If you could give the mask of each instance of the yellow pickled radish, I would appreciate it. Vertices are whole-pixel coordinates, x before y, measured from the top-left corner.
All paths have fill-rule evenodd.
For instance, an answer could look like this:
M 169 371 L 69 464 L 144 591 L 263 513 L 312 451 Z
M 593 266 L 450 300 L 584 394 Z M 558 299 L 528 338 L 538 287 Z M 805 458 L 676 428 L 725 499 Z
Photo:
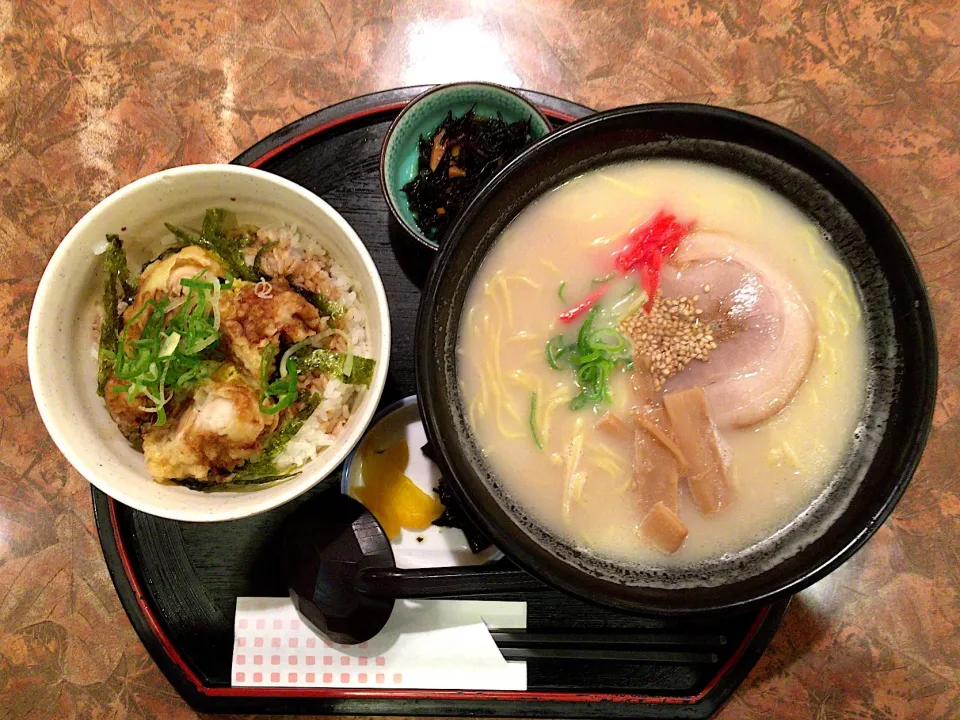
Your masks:
M 364 486 L 353 489 L 353 496 L 371 511 L 383 529 L 388 538 L 392 540 L 400 535 L 401 526 L 398 516 L 386 502 L 386 496 L 379 487 Z
M 392 540 L 399 537 L 401 528 L 413 530 L 424 530 L 443 513 L 445 507 L 431 494 L 425 493 L 404 473 L 409 459 L 409 449 L 405 438 L 385 448 L 369 440 L 361 448 L 361 477 L 364 485 L 353 489 L 353 496 L 371 511 L 383 528 L 386 535 Z
M 409 450 L 405 438 L 385 448 L 379 443 L 369 440 L 365 442 L 361 450 L 361 475 L 365 485 L 370 484 L 371 479 L 375 483 L 378 478 L 390 476 L 392 472 L 402 474 L 406 469 L 409 459 Z
M 444 506 L 430 494 L 424 493 L 407 475 L 402 475 L 396 489 L 395 496 L 392 501 L 393 507 L 398 516 L 402 527 L 408 529 L 417 531 L 426 529 L 444 512 Z

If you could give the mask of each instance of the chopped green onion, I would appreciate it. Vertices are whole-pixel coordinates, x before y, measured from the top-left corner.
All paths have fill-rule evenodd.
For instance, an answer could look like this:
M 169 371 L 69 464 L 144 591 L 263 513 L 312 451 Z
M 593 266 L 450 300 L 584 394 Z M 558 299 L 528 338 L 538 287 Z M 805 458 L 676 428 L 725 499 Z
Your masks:
M 622 334 L 613 328 L 603 328 L 597 330 L 590 334 L 587 341 L 589 347 L 594 350 L 616 353 L 624 349 L 626 345 L 626 340 Z
M 608 312 L 612 315 L 619 319 L 627 317 L 636 313 L 643 305 L 647 301 L 646 293 L 642 291 L 636 283 L 633 283 L 622 296 L 609 308 Z
M 192 355 L 196 355 L 212 345 L 219 340 L 219 333 L 212 333 L 198 340 L 186 350 L 187 354 Z
M 160 350 L 159 355 L 160 358 L 166 357 L 172 355 L 174 351 L 177 347 L 182 336 L 178 333 L 175 332 L 166 337 Z
M 276 354 L 276 348 L 270 343 L 265 349 L 261 358 L 260 377 L 261 392 L 260 409 L 264 414 L 275 414 L 292 405 L 298 397 L 297 385 L 298 375 L 297 361 L 291 356 L 285 355 L 285 359 L 281 364 L 279 380 L 268 382 L 273 370 L 273 359 Z M 277 398 L 272 403 L 270 398 Z
M 147 399 L 153 406 L 140 406 L 143 410 L 157 415 L 156 425 L 166 424 L 165 406 L 176 393 L 209 377 L 221 363 L 207 352 L 215 350 L 220 339 L 211 298 L 216 296 L 220 281 L 216 278 L 211 282 L 202 279 L 204 270 L 194 277 L 181 280 L 181 284 L 188 292 L 174 304 L 169 297 L 147 301 L 135 314 L 118 339 L 118 348 L 113 361 L 112 374 L 123 385 L 117 389 L 126 393 L 128 402 L 132 404 L 141 396 Z M 137 337 L 131 337 L 130 331 L 139 325 L 145 314 L 146 318 Z
M 286 352 L 282 356 L 279 365 L 281 378 L 286 376 L 286 371 L 285 367 L 287 360 L 303 347 L 309 344 L 312 338 L 308 338 L 289 347 Z M 261 368 L 261 374 L 262 372 L 262 366 Z
M 559 285 L 557 293 L 559 298 L 562 302 L 566 302 L 564 298 L 563 293 L 565 285 L 565 281 L 561 281 Z
M 221 290 L 221 284 L 218 277 L 214 276 L 212 279 L 213 288 L 211 300 L 213 312 L 214 325 L 213 325 L 215 330 L 219 331 L 221 323 L 221 317 L 219 305 Z
M 563 335 L 558 335 L 553 338 L 546 344 L 545 351 L 546 358 L 549 365 L 556 370 L 560 369 L 558 362 L 567 349 L 564 343 Z
M 577 346 L 582 354 L 586 354 L 590 349 L 587 340 L 589 335 L 595 318 L 599 311 L 597 306 L 593 306 L 588 313 L 586 318 L 578 333 L 577 340 Z
M 296 361 L 290 358 L 285 365 L 285 377 L 270 383 L 266 388 L 261 398 L 260 409 L 263 413 L 269 415 L 278 413 L 293 404 L 297 397 L 297 384 L 298 371 Z M 271 397 L 276 396 L 276 401 L 272 404 L 268 404 Z
M 579 345 L 573 344 L 567 348 L 569 361 L 574 365 L 578 366 L 597 361 L 603 357 L 603 353 L 597 349 L 588 349 L 585 353 L 581 350 Z
M 210 282 L 198 279 L 185 279 L 180 280 L 180 284 L 184 287 L 204 291 L 213 291 L 214 285 Z M 200 276 L 201 276 L 207 271 L 201 271 Z
M 576 341 L 567 345 L 563 335 L 552 337 L 546 344 L 545 353 L 548 364 L 555 369 L 562 369 L 562 363 L 574 371 L 574 380 L 580 392 L 571 399 L 569 406 L 572 410 L 578 410 L 590 404 L 611 402 L 609 384 L 610 376 L 619 364 L 632 370 L 632 362 L 626 338 L 616 330 L 608 327 L 593 328 L 600 309 L 596 306 L 591 308 L 578 332 Z
M 263 392 L 269 383 L 269 378 L 272 373 L 272 364 L 277 352 L 276 347 L 271 343 L 266 346 L 261 356 L 260 369 L 260 383 L 261 389 Z
M 537 391 L 532 391 L 531 404 L 529 418 L 529 425 L 535 442 L 538 448 L 542 450 L 543 446 L 542 442 L 538 435 L 535 424 L 536 409 L 537 403 Z
M 347 350 L 343 365 L 343 374 L 349 377 L 352 373 L 354 361 L 353 344 L 346 332 L 338 329 L 332 329 L 332 333 L 340 336 L 347 342 Z
M 593 278 L 591 281 L 592 284 L 601 284 L 605 283 L 609 281 L 615 277 L 615 273 L 610 273 L 604 276 Z

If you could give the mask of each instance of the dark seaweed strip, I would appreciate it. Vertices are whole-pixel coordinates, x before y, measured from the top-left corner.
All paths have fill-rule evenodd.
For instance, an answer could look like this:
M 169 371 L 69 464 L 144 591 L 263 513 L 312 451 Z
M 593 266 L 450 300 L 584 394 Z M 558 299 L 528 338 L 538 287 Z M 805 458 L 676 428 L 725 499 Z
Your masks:
M 294 354 L 300 369 L 304 371 L 313 371 L 321 373 L 350 384 L 369 386 L 372 379 L 376 361 L 370 358 L 354 356 L 353 361 L 353 367 L 350 375 L 344 375 L 343 370 L 346 358 L 346 354 L 323 349 L 316 349 L 310 350 L 304 349 Z
M 316 409 L 320 401 L 320 396 L 312 392 L 303 402 L 301 408 L 282 424 L 280 428 L 269 437 L 255 460 L 246 462 L 231 478 L 230 484 L 258 484 L 291 476 L 291 473 L 283 473 L 275 466 L 275 461 L 285 447 Z
M 190 245 L 195 245 L 215 254 L 231 274 L 240 279 L 256 283 L 260 279 L 251 266 L 247 264 L 242 250 L 250 241 L 249 235 L 243 234 L 227 235 L 223 229 L 226 212 L 223 208 L 206 209 L 200 234 L 195 235 L 166 222 L 165 227 L 180 241 L 177 247 L 166 250 L 161 256 L 167 255 Z
M 129 282 L 130 275 L 125 253 L 119 236 L 115 234 L 107 235 L 109 257 L 109 271 L 114 277 L 122 292 L 122 299 L 128 303 L 132 303 L 136 293 L 136 286 Z
M 190 478 L 176 478 L 170 480 L 175 484 L 200 492 L 242 492 L 261 488 L 265 485 L 279 482 L 298 475 L 300 470 L 294 472 L 283 474 L 267 474 L 242 481 L 236 482 L 232 479 L 226 482 L 220 482 Z
M 253 282 L 259 281 L 259 277 L 247 263 L 242 250 L 249 241 L 249 237 L 244 234 L 227 236 L 223 228 L 226 215 L 226 210 L 219 208 L 206 209 L 201 229 L 201 238 L 212 246 L 220 257 L 224 259 L 228 269 L 238 278 Z
M 129 272 L 121 240 L 117 234 L 106 235 L 107 247 L 103 254 L 103 265 L 105 273 L 104 289 L 102 299 L 103 316 L 98 354 L 98 393 L 103 397 L 106 384 L 113 369 L 119 346 L 120 319 L 118 309 L 118 284 L 123 293 L 125 300 L 130 301 L 135 293 L 135 288 L 129 284 Z
M 272 241 L 267 243 L 266 243 L 257 250 L 253 264 L 253 272 L 260 278 L 272 279 L 262 270 L 262 262 L 263 258 L 267 252 L 278 245 L 279 241 Z
M 290 288 L 302 296 L 318 310 L 321 316 L 329 317 L 331 320 L 336 321 L 343 317 L 346 312 L 346 307 L 341 303 L 326 297 L 325 295 L 307 290 L 295 284 L 287 277 Z

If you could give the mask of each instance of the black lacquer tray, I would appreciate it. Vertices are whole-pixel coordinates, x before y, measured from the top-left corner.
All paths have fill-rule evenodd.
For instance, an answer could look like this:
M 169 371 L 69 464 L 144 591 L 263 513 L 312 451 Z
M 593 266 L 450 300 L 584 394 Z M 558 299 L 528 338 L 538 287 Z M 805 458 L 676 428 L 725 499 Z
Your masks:
M 157 518 L 125 507 L 93 488 L 94 509 L 104 555 L 119 597 L 138 635 L 164 674 L 190 705 L 204 712 L 566 717 L 707 718 L 730 696 L 765 650 L 786 608 L 786 602 L 711 623 L 635 617 L 594 607 L 554 592 L 499 596 L 503 599 L 525 599 L 528 604 L 528 631 L 542 633 L 566 631 L 620 635 L 627 631 L 648 636 L 641 652 L 626 644 L 616 660 L 529 660 L 527 692 L 437 691 L 334 688 L 233 688 L 230 683 L 235 603 L 237 596 L 282 596 L 287 593 L 275 570 L 275 539 L 286 518 L 310 493 L 275 510 L 247 519 L 217 523 L 184 523 Z M 382 277 L 390 305 L 392 333 L 392 355 L 382 407 L 415 392 L 413 341 L 419 295 L 433 253 L 407 236 L 390 216 L 379 187 L 379 153 L 383 135 L 400 109 L 424 88 L 405 88 L 365 96 L 316 112 L 274 133 L 237 157 L 234 162 L 279 174 L 317 193 L 344 216 L 367 245 Z M 588 108 L 540 93 L 525 92 L 557 126 L 591 113 Z M 675 662 L 688 651 L 710 658 L 703 662 Z M 314 492 L 340 481 L 337 470 Z M 711 637 L 709 649 L 694 642 L 696 638 Z

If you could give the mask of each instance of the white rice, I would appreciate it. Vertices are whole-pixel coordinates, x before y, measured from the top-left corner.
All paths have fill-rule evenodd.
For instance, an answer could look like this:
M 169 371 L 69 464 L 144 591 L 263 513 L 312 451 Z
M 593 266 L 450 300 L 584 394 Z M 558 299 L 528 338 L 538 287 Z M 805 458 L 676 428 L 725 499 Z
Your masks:
M 363 386 L 351 385 L 334 379 L 327 379 L 323 385 L 322 398 L 316 410 L 287 445 L 276 461 L 281 468 L 303 465 L 316 457 L 326 448 L 334 444 L 367 389 Z M 370 346 L 367 331 L 366 313 L 357 295 L 357 286 L 344 268 L 332 258 L 317 240 L 301 232 L 296 226 L 287 224 L 259 228 L 258 238 L 266 242 L 278 242 L 288 247 L 293 254 L 318 261 L 329 274 L 329 280 L 341 293 L 336 300 L 345 306 L 346 333 L 349 337 L 356 355 L 370 358 Z

